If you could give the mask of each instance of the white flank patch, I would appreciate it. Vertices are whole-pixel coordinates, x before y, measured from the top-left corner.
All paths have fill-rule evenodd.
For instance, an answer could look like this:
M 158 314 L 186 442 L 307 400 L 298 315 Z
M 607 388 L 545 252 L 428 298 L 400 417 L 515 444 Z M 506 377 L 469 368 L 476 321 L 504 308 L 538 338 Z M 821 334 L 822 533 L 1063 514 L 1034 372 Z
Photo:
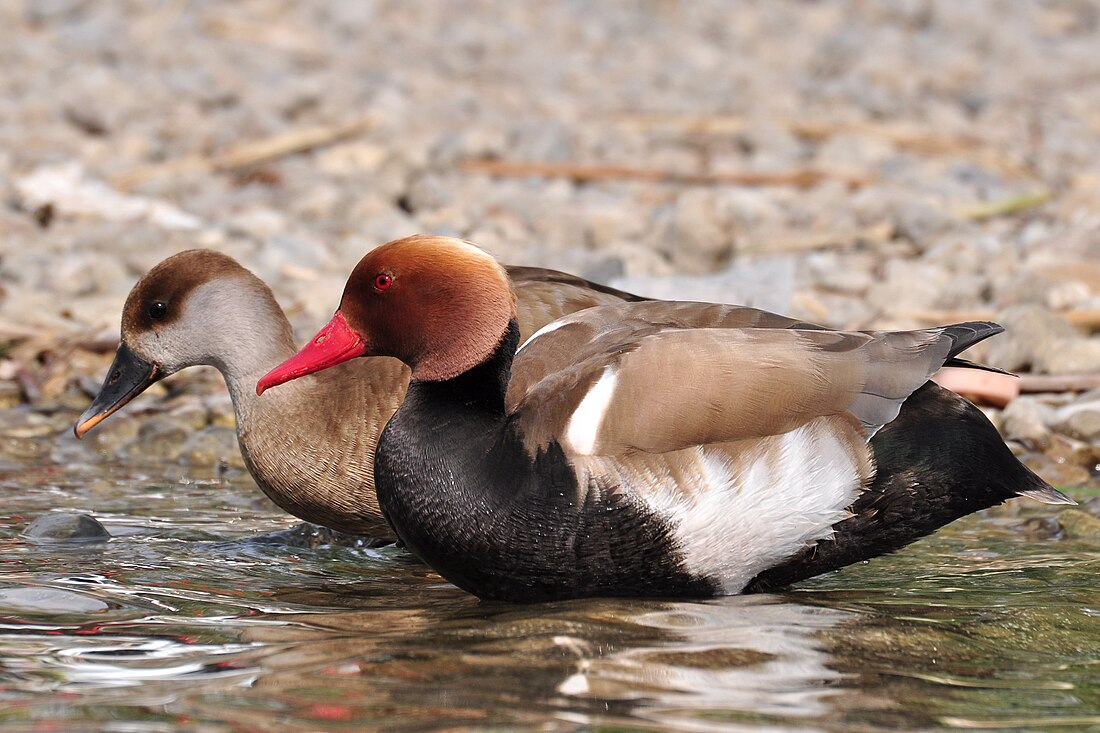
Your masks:
M 581 400 L 567 424 L 564 439 L 573 452 L 579 455 L 592 455 L 605 416 L 611 401 L 617 381 L 617 376 L 612 366 L 607 366 L 598 380 Z
M 651 509 L 670 522 L 688 571 L 711 578 L 728 594 L 739 593 L 752 577 L 801 551 L 809 543 L 832 536 L 832 526 L 849 515 L 846 509 L 861 491 L 859 466 L 842 437 L 829 426 L 814 421 L 793 431 L 768 439 L 770 450 L 741 470 L 719 451 L 701 447 L 696 454 L 703 484 L 683 490 L 669 482 L 657 489 L 638 493 Z
M 530 337 L 519 346 L 516 353 L 517 353 L 538 338 L 554 331 L 562 327 L 569 322 L 564 319 L 558 319 L 560 320 L 553 321 L 539 329 Z

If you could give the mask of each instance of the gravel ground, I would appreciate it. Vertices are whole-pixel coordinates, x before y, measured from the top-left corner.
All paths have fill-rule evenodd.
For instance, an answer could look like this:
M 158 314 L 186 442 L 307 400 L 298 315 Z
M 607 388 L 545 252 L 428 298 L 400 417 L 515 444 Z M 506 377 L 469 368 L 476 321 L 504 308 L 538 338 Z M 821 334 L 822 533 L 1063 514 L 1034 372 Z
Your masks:
M 655 296 L 745 302 L 838 327 L 913 327 L 974 317 L 999 319 L 1011 329 L 976 352 L 977 359 L 1033 375 L 1100 374 L 1100 214 L 1100 6 L 1092 2 L 755 2 L 643 0 L 604 3 L 179 1 L 30 0 L 0 3 L 0 381 L 6 430 L 34 436 L 87 404 L 109 361 L 123 299 L 139 275 L 182 248 L 210 247 L 233 255 L 271 284 L 304 338 L 328 317 L 347 272 L 364 252 L 383 241 L 417 232 L 449 233 L 479 242 L 506 262 L 551 266 Z M 148 452 L 189 462 L 238 461 L 225 391 L 206 370 L 179 376 L 103 427 L 93 444 L 107 453 Z M 1057 391 L 1023 396 L 991 415 L 1049 478 L 1067 486 L 1095 480 L 1100 454 L 1100 392 Z M 47 450 L 31 440 L 7 452 Z

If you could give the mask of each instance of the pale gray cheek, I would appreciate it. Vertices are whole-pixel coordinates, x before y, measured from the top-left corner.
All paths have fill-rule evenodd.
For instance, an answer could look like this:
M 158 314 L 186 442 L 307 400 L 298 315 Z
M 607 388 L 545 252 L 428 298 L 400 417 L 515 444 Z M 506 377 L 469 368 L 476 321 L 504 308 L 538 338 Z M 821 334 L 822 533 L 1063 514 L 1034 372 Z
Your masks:
M 193 364 L 192 356 L 189 352 L 189 346 L 186 341 L 182 341 L 170 330 L 155 330 L 143 334 L 139 338 L 131 340 L 130 347 L 140 357 L 156 365 L 162 374 L 171 374 Z

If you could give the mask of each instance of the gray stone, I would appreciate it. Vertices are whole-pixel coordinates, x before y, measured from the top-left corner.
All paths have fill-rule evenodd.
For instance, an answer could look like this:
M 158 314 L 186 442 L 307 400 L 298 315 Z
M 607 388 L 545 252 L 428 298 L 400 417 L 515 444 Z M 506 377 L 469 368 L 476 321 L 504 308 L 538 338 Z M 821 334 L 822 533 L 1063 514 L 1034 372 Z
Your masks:
M 179 460 L 186 464 L 205 467 L 224 466 L 243 469 L 245 465 L 239 449 L 235 430 L 222 426 L 211 426 L 200 431 L 191 436 L 181 451 Z
M 132 458 L 153 458 L 171 460 L 177 459 L 191 432 L 175 421 L 165 417 L 152 417 L 143 421 L 139 428 L 137 437 L 126 446 L 126 454 Z
M 109 540 L 111 536 L 101 523 L 89 515 L 63 512 L 54 512 L 37 518 L 23 530 L 22 536 L 35 542 L 101 542 Z
M 659 242 L 660 248 L 687 272 L 700 273 L 712 271 L 732 254 L 733 241 L 728 219 L 715 192 L 700 187 L 682 192 L 664 219 Z
M 1011 371 L 1045 370 L 1055 353 L 1069 343 L 1080 338 L 1076 330 L 1063 319 L 1040 305 L 1026 304 L 1011 307 L 997 314 L 995 320 L 1006 328 L 1006 333 L 990 340 L 986 360 L 990 365 Z
M 1035 351 L 1033 365 L 1036 371 L 1054 374 L 1092 374 L 1100 372 L 1100 339 L 1083 337 L 1076 334 L 1069 338 L 1049 340 Z
M 1055 428 L 1061 432 L 1073 438 L 1091 443 L 1100 441 L 1100 396 L 1090 392 L 1076 401 L 1058 410 L 1056 414 Z
M 298 548 L 315 549 L 322 546 L 347 547 L 361 547 L 378 546 L 382 544 L 392 544 L 389 540 L 381 543 L 375 539 L 341 532 L 324 526 L 303 522 L 286 529 L 251 537 L 244 541 L 250 544 L 275 544 Z
M 1050 424 L 1056 420 L 1055 410 L 1032 397 L 1023 396 L 1014 400 L 1006 406 L 1001 415 L 1001 431 L 1006 439 L 1018 441 L 1033 449 L 1044 449 L 1049 446 L 1051 434 Z
M 781 256 L 738 261 L 722 272 L 711 275 L 687 275 L 663 277 L 633 277 L 619 278 L 610 283 L 615 287 L 649 297 L 676 300 L 695 300 L 711 302 L 743 304 L 779 313 L 789 312 L 794 289 L 796 257 Z

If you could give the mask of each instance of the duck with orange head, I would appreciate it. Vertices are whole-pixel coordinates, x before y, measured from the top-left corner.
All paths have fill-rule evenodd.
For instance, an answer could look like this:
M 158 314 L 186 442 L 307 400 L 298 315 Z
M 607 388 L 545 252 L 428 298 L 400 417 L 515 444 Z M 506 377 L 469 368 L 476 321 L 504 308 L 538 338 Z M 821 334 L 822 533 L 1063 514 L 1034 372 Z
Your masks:
M 977 322 L 909 332 L 846 332 L 804 327 L 780 316 L 735 307 L 692 303 L 620 303 L 581 311 L 553 322 L 520 347 L 514 293 L 507 273 L 492 257 L 468 242 L 423 235 L 388 243 L 365 255 L 348 279 L 340 307 L 328 325 L 298 353 L 258 381 L 257 392 L 360 356 L 392 356 L 411 368 L 411 387 L 380 438 L 374 471 L 379 504 L 405 545 L 447 579 L 482 598 L 529 601 L 591 596 L 710 596 L 776 587 L 897 549 L 959 517 L 1018 495 L 1054 502 L 1070 501 L 1018 462 L 983 415 L 967 401 L 927 381 L 936 370 L 967 347 L 1002 330 L 996 324 Z

